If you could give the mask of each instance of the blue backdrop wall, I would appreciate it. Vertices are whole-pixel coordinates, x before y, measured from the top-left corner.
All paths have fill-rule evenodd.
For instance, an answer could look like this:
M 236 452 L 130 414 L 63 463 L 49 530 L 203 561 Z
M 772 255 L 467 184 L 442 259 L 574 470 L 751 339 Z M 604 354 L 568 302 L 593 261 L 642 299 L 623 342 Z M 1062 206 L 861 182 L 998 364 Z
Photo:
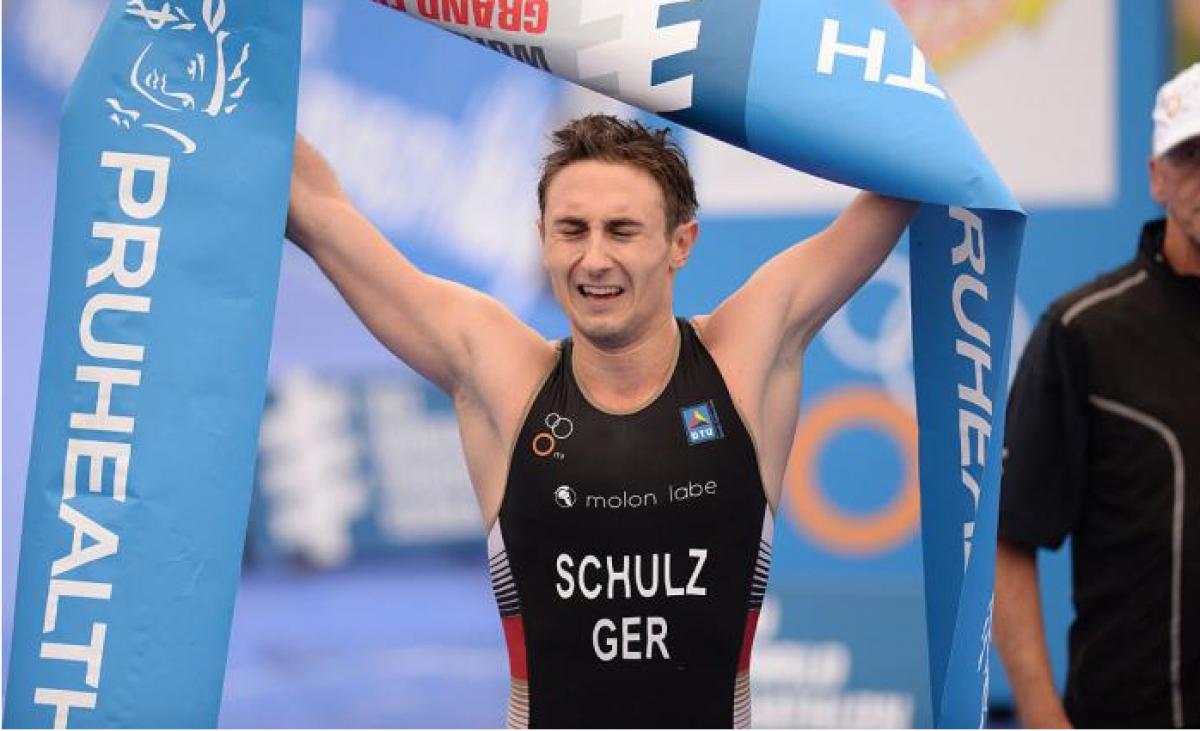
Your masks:
M 777 528 L 770 597 L 755 650 L 756 723 L 783 726 L 921 726 L 930 723 L 922 596 L 905 243 L 865 289 L 830 322 L 807 355 L 804 405 Z M 567 327 L 542 280 L 535 230 L 534 184 L 547 130 L 584 111 L 633 111 L 554 80 L 517 61 L 370 4 L 307 1 L 299 128 L 331 158 L 351 196 L 417 265 L 496 295 L 547 336 L 562 337 Z M 948 3 L 896 2 L 979 139 L 1030 213 L 1018 289 L 1014 351 L 1019 352 L 1036 318 L 1053 297 L 1132 256 L 1140 223 L 1156 213 L 1146 190 L 1152 95 L 1167 73 L 1169 13 L 1165 2 L 1138 0 L 996 0 L 964 14 L 942 12 Z M 281 284 L 245 591 L 287 592 L 294 564 L 331 568 L 477 550 L 482 538 L 448 402 L 376 345 L 308 260 L 289 246 Z M 25 0 L 5 3 L 3 159 L 3 652 L 7 660 L 21 514 L 46 290 L 59 107 L 105 4 L 92 0 Z M 689 315 L 711 310 L 772 253 L 821 229 L 851 194 L 682 130 L 702 195 L 701 247 L 679 280 L 678 310 Z M 1043 562 L 1052 650 L 1061 675 L 1069 617 L 1066 562 L 1054 555 Z M 339 716 L 332 724 L 472 724 L 474 716 Z M 303 588 L 294 606 L 262 608 L 303 625 L 322 601 Z M 463 618 L 477 632 L 491 600 L 483 583 L 465 590 L 480 611 Z M 1003 673 L 993 673 L 993 706 L 1010 701 Z M 261 593 L 239 607 L 239 622 L 255 624 Z M 225 722 L 266 723 L 262 716 L 227 717 Z M 367 602 L 343 610 L 370 613 Z M 242 653 L 235 625 L 233 656 Z

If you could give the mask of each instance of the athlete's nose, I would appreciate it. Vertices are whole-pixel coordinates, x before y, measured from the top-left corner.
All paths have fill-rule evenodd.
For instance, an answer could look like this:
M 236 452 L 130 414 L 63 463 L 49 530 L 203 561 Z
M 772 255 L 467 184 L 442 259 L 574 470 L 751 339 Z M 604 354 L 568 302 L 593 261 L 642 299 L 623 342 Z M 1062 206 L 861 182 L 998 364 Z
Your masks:
M 584 271 L 592 274 L 607 271 L 612 265 L 608 245 L 602 232 L 594 232 L 589 235 L 586 240 L 580 264 Z

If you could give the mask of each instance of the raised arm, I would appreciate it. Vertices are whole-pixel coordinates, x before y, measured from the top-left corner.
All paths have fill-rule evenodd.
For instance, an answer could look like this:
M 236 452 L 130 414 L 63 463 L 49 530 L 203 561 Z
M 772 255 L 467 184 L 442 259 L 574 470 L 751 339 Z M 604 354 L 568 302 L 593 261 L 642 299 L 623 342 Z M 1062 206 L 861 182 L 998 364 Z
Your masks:
M 918 204 L 862 192 L 827 230 L 780 253 L 763 265 L 742 287 L 699 323 L 706 341 L 759 446 L 761 466 L 769 500 L 776 503 L 796 421 L 801 384 L 801 361 L 806 345 L 824 323 L 867 280 L 889 254 Z
M 917 203 L 864 192 L 858 195 L 829 228 L 806 242 L 784 253 L 774 265 L 779 271 L 776 275 L 791 281 L 790 306 L 787 322 L 791 330 L 801 334 L 805 342 L 870 278 L 890 253 L 918 207 Z M 806 272 L 817 276 L 805 276 Z
M 752 310 L 759 320 L 770 325 L 757 333 L 758 337 L 777 338 L 781 356 L 800 351 L 825 322 L 864 284 L 888 256 L 916 209 L 916 203 L 862 191 L 826 230 L 787 249 L 764 264 L 728 302 L 729 310 Z
M 548 348 L 538 335 L 518 321 L 498 302 L 465 286 L 425 274 L 412 265 L 346 198 L 331 167 L 312 146 L 301 138 L 297 139 L 286 235 L 312 257 L 376 338 L 398 357 L 447 392 L 456 395 L 463 385 L 474 382 L 473 366 L 485 361 L 479 357 L 482 352 L 518 354 L 524 349 Z
M 705 322 L 706 336 L 719 348 L 729 346 L 741 368 L 750 368 L 763 377 L 778 366 L 797 365 L 807 343 L 821 327 L 877 269 L 887 257 L 918 207 L 916 203 L 866 192 L 860 193 L 827 229 L 771 258 Z

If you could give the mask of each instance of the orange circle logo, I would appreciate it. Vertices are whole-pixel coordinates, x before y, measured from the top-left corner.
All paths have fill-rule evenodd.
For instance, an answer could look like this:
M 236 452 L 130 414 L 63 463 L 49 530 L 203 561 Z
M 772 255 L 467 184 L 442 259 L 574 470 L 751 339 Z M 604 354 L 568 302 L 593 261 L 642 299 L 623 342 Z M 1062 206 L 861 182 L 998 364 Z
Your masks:
M 799 423 L 788 465 L 785 485 L 791 497 L 790 505 L 793 518 L 805 534 L 824 547 L 839 553 L 860 555 L 881 553 L 893 548 L 916 532 L 919 528 L 920 502 L 917 463 L 917 430 L 914 418 L 882 391 L 859 387 L 852 387 L 833 392 L 815 403 Z M 847 514 L 827 499 L 819 474 L 819 456 L 827 444 L 842 431 L 855 426 L 873 428 L 890 437 L 900 448 L 905 460 L 903 484 L 891 502 L 874 513 L 862 516 Z
M 546 432 L 540 432 L 533 437 L 532 444 L 532 450 L 534 454 L 540 457 L 546 457 L 552 453 L 556 445 L 556 441 L 552 435 Z

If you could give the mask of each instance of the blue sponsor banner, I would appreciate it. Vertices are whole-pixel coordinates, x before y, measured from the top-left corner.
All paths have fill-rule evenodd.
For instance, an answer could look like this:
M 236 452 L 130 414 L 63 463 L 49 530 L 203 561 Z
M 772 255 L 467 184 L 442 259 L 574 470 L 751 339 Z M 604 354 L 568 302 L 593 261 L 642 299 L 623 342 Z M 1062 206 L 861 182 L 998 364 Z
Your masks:
M 914 224 L 912 238 L 913 339 L 922 478 L 922 525 L 931 683 L 935 712 L 942 725 L 981 726 L 985 723 L 988 689 L 996 530 L 1012 312 L 1020 241 L 1024 226 L 1023 216 L 1008 212 L 926 207 Z
M 50 289 L 29 472 L 4 725 L 25 727 L 200 727 L 216 725 L 256 451 L 290 171 L 298 69 L 300 4 L 289 0 L 230 3 L 214 0 L 159 3 L 113 0 L 68 98 L 62 127 Z

